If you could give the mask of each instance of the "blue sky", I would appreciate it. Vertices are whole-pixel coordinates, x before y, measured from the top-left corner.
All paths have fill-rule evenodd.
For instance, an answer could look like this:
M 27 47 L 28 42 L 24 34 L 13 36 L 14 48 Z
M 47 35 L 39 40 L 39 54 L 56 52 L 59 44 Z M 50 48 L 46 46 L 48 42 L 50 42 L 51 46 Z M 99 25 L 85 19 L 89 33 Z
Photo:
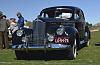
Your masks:
M 82 9 L 85 15 L 86 21 L 88 21 L 90 23 L 94 24 L 98 22 L 100 22 L 100 0 L 0 0 L 0 10 L 4 12 L 4 14 L 6 14 L 8 18 L 15 17 L 13 18 L 17 18 L 16 16 L 16 12 L 19 11 L 20 11 L 25 19 L 30 21 L 34 20 L 42 9 L 45 8 L 55 6 L 74 6 L 78 7 Z

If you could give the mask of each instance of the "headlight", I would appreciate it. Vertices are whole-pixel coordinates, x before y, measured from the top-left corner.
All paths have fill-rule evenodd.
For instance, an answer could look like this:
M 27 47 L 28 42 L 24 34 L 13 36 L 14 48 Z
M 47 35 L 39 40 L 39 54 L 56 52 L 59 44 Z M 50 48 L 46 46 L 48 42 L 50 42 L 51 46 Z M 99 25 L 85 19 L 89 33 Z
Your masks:
M 23 34 L 23 30 L 19 30 L 16 32 L 17 36 L 22 36 Z
M 50 34 L 47 33 L 48 39 L 48 41 L 52 42 L 54 39 L 54 35 Z
M 57 32 L 56 30 L 57 35 L 62 35 L 64 32 L 64 27 L 62 27 L 60 26 L 57 30 Z

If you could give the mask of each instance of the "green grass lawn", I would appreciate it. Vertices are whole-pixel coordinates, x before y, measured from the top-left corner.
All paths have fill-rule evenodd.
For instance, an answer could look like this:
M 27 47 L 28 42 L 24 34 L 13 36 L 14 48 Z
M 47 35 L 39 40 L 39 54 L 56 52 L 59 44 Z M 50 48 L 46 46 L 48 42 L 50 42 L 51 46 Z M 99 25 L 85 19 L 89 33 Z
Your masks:
M 100 46 L 95 46 L 96 41 L 97 42 L 100 42 L 100 32 L 93 32 L 92 35 L 90 42 L 90 46 L 89 47 L 85 47 L 80 50 L 78 56 L 77 54 L 77 58 L 74 60 L 52 60 L 48 61 L 40 60 L 16 60 L 15 53 L 14 55 L 14 50 L 8 49 L 0 50 L 0 65 L 100 65 Z

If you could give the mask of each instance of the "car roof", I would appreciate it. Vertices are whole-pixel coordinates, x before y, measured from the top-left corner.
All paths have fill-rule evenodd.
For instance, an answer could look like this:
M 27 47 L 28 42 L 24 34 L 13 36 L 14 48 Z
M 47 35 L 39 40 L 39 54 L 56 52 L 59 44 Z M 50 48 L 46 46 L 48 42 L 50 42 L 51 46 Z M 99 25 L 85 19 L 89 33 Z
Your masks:
M 80 8 L 72 6 L 54 6 L 56 7 L 51 7 L 43 9 L 41 12 L 46 11 L 52 9 L 63 8 L 68 8 L 74 10 L 76 9 L 81 10 Z

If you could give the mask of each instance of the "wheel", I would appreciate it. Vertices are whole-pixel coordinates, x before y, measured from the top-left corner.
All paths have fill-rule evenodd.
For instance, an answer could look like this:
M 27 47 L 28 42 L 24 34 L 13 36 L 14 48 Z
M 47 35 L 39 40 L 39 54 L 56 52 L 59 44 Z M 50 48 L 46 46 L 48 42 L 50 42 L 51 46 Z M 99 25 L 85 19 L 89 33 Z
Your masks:
M 86 43 L 85 41 L 85 46 L 88 47 L 89 47 L 90 42 L 89 39 Z
M 85 32 L 85 46 L 88 47 L 89 45 L 89 33 L 87 32 Z
M 76 40 L 75 38 L 73 46 L 68 53 L 68 59 L 72 60 L 76 58 L 77 54 L 77 47 Z

